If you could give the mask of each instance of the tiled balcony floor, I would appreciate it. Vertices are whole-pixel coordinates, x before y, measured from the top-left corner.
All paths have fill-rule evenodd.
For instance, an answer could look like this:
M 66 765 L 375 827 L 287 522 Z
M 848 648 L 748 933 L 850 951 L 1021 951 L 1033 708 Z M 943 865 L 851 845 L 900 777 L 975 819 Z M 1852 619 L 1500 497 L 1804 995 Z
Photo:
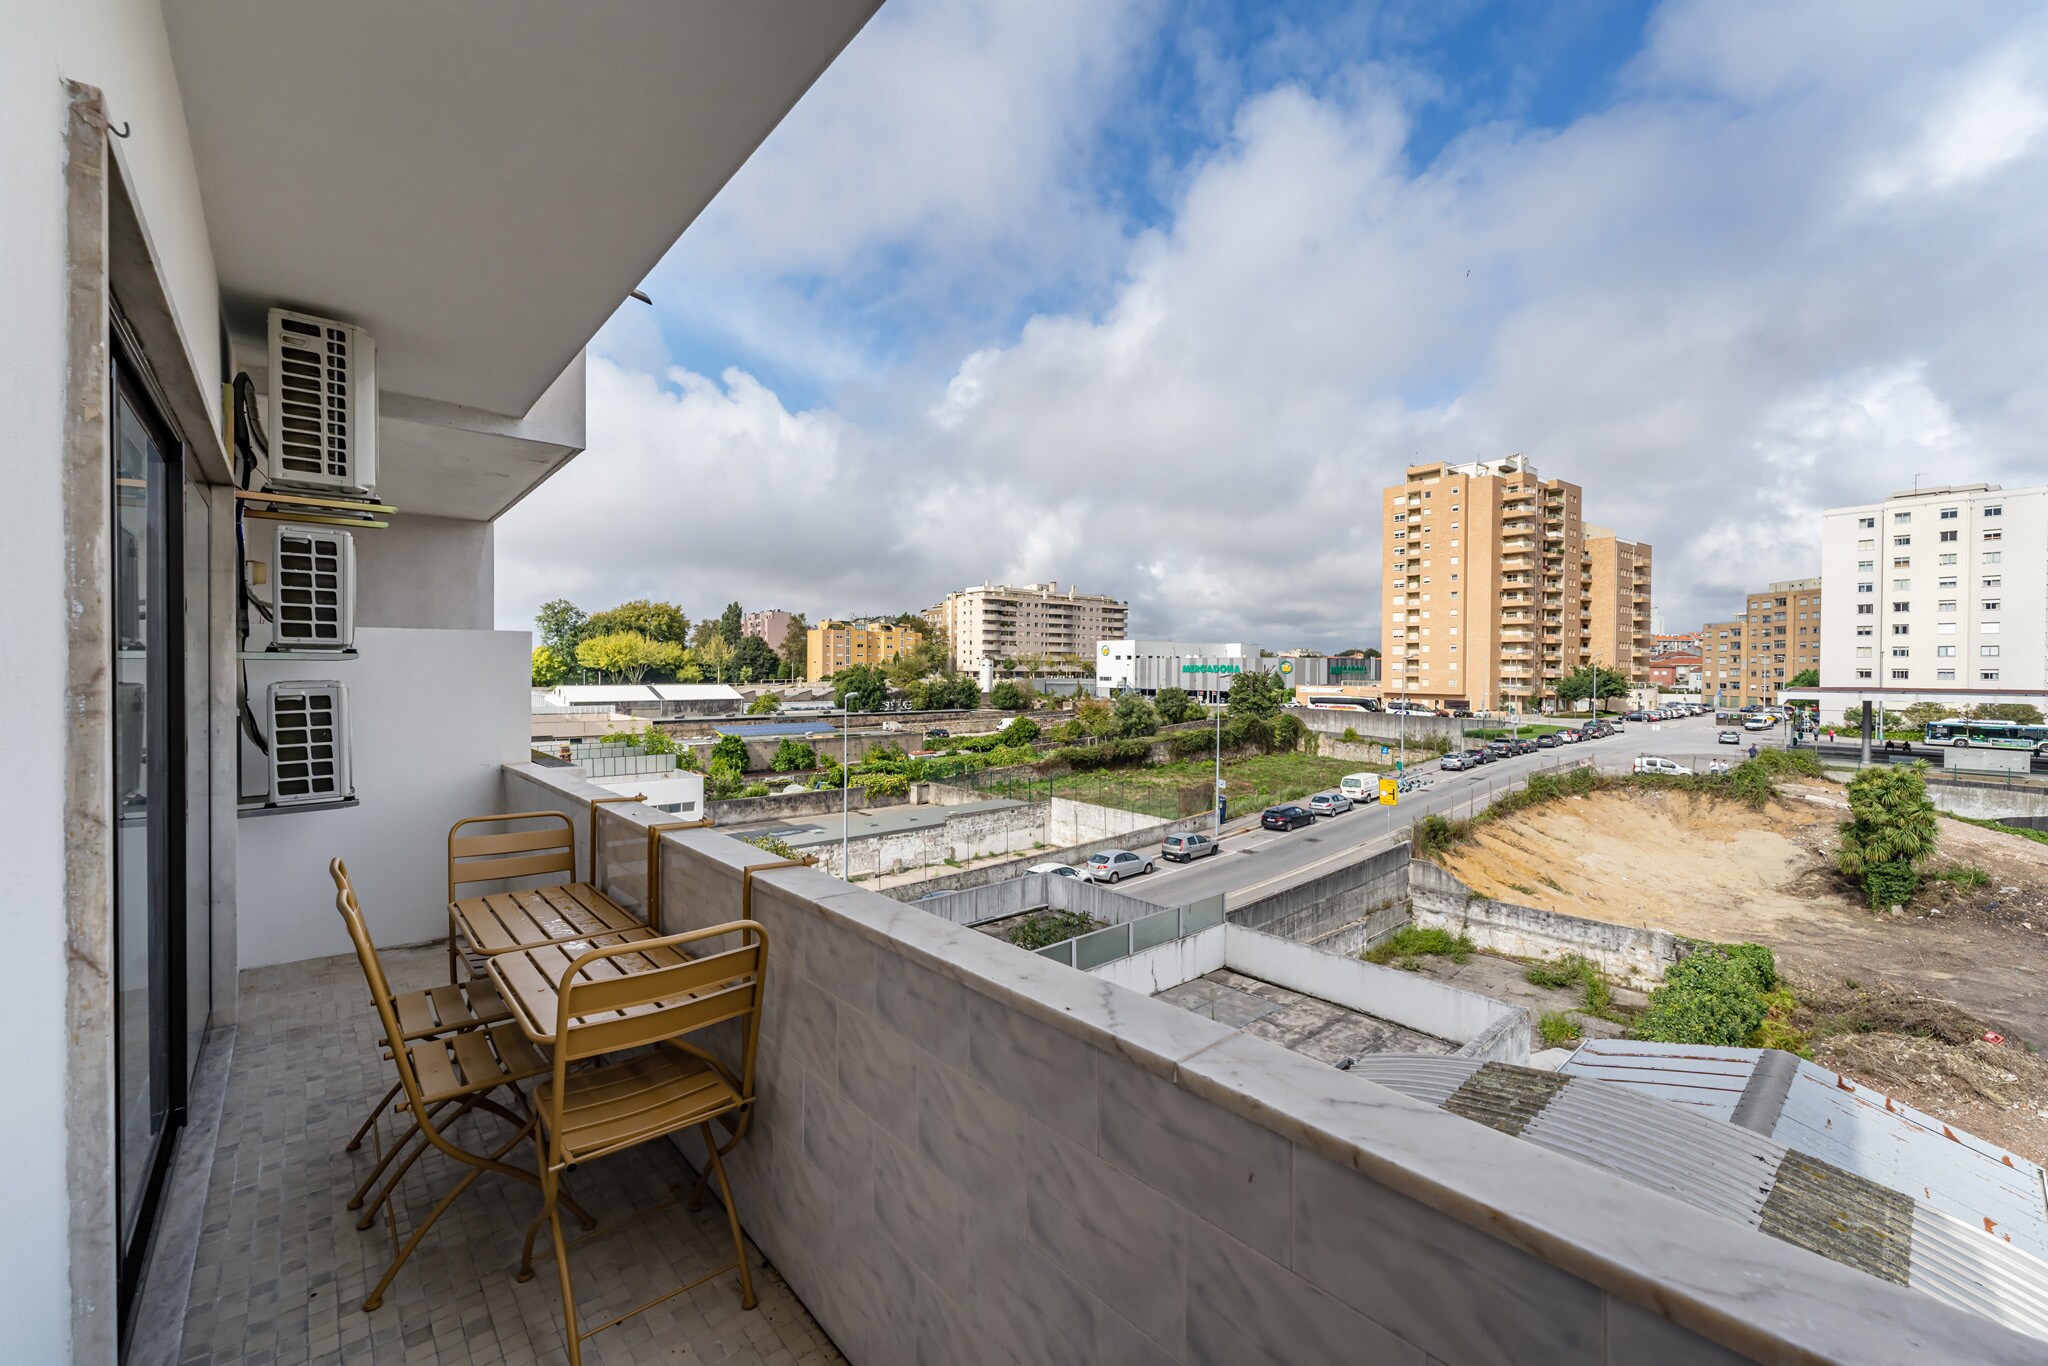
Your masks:
M 536 1189 L 488 1174 L 480 1178 L 430 1232 L 373 1314 L 360 1304 L 393 1253 L 387 1225 L 359 1232 L 345 1201 L 374 1160 L 371 1142 L 352 1155 L 341 1150 L 368 1107 L 396 1076 L 375 1045 L 376 1020 L 353 956 L 248 971 L 242 979 L 241 1016 L 184 1325 L 181 1363 L 404 1363 L 408 1366 L 515 1366 L 566 1361 L 553 1265 L 539 1262 L 528 1285 L 514 1282 L 520 1239 L 539 1202 Z M 742 1312 L 736 1276 L 729 1272 L 585 1343 L 586 1363 L 694 1363 L 771 1366 L 844 1361 L 781 1278 L 749 1243 L 760 1307 Z M 585 1324 L 598 1323 L 722 1262 L 729 1246 L 722 1208 L 709 1199 L 697 1216 L 675 1205 L 571 1251 L 581 1314 Z M 694 1179 L 667 1144 L 652 1144 L 578 1170 L 569 1188 L 606 1230 Z M 419 1160 L 400 1191 L 401 1229 L 407 1233 L 464 1169 L 435 1152 Z M 386 971 L 401 992 L 444 980 L 444 952 L 432 948 L 385 952 Z M 501 1120 L 466 1118 L 458 1132 L 475 1148 L 482 1126 L 502 1136 Z M 508 1160 L 531 1167 L 530 1145 Z M 399 1132 L 386 1115 L 386 1143 Z

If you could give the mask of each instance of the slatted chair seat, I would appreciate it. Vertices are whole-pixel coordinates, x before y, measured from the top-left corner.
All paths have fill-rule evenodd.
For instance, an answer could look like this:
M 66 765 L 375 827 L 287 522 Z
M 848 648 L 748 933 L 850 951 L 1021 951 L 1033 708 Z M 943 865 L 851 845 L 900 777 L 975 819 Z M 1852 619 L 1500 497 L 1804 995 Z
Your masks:
M 421 1085 L 423 1102 L 429 1106 L 548 1074 L 551 1069 L 548 1059 L 514 1026 L 508 1023 L 413 1043 L 407 1049 Z
M 535 1110 L 550 1119 L 559 1112 L 561 1153 L 564 1161 L 579 1164 L 663 1135 L 692 1128 L 711 1118 L 737 1111 L 744 1102 L 733 1085 L 703 1061 L 684 1053 L 665 1050 L 637 1054 L 587 1070 L 568 1074 L 561 1107 L 555 1108 L 552 1081 L 541 1082 L 534 1094 Z

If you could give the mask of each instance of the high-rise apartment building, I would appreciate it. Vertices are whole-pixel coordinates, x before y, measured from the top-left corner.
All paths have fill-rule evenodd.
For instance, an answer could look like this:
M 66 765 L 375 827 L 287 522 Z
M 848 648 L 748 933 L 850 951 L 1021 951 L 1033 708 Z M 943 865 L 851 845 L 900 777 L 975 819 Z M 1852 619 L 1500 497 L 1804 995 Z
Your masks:
M 1822 580 L 1826 593 L 1818 667 L 1823 688 L 1920 694 L 1953 694 L 1957 706 L 2027 694 L 2035 702 L 2048 686 L 2048 486 L 2009 490 L 1988 483 L 1897 492 L 1881 503 L 1826 510 L 1822 525 Z
M 947 632 L 953 668 L 964 671 L 978 668 L 982 660 L 1014 660 L 1031 657 L 1048 662 L 1074 660 L 1080 668 L 1090 668 L 1100 641 L 1126 638 L 1129 618 L 1128 603 L 1107 596 L 1080 593 L 1072 584 L 1063 590 L 1056 581 L 1015 587 L 986 583 L 951 593 L 924 613 L 926 619 Z
M 1742 675 L 1741 703 L 1770 705 L 1778 702 L 1778 695 L 1802 670 L 1819 669 L 1821 660 L 1822 582 L 1817 577 L 1774 582 L 1763 592 L 1748 595 L 1745 618 L 1747 649 Z
M 1741 705 L 1746 617 L 1732 620 L 1706 623 L 1700 630 L 1702 699 L 1719 705 Z
M 1436 704 L 1463 703 L 1482 710 L 1529 709 L 1595 655 L 1597 631 L 1605 631 L 1602 665 L 1621 668 L 1635 682 L 1648 682 L 1650 547 L 1583 524 L 1580 487 L 1559 479 L 1543 480 L 1524 455 L 1498 460 L 1408 466 L 1403 482 L 1383 490 L 1383 696 Z M 1594 574 L 1603 566 L 1610 585 L 1603 599 Z M 1589 536 L 1605 538 L 1596 559 Z
M 890 621 L 855 622 L 826 621 L 808 630 L 806 640 L 806 678 L 814 682 L 828 679 L 841 669 L 856 665 L 882 665 L 914 647 L 921 637 L 919 632 Z
M 742 617 L 741 630 L 742 636 L 754 636 L 763 640 L 770 648 L 780 652 L 794 618 L 790 612 L 776 609 L 745 612 Z
M 1626 540 L 1605 527 L 1585 526 L 1585 550 L 1590 572 L 1589 651 L 1591 663 L 1623 673 L 1631 683 L 1648 683 L 1653 634 L 1651 548 L 1647 543 Z

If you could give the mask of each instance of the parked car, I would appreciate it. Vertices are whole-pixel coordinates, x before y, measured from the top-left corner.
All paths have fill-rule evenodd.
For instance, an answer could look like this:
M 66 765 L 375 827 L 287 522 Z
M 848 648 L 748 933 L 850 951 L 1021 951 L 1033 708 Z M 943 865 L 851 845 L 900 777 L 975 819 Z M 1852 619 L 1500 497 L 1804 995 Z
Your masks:
M 1310 811 L 1300 805 L 1284 805 L 1267 808 L 1262 814 L 1261 821 L 1262 829 L 1290 831 L 1299 827 L 1313 824 L 1315 817 Z
M 1310 797 L 1307 804 L 1313 815 L 1326 817 L 1349 812 L 1353 807 L 1353 803 L 1344 793 L 1335 791 L 1316 794 Z
M 1489 741 L 1484 747 L 1484 752 L 1489 760 L 1496 761 L 1514 756 L 1516 752 L 1513 742 L 1505 739 Z
M 925 733 L 928 740 L 936 738 L 950 738 L 950 731 L 946 728 L 935 727 L 927 730 Z
M 1476 767 L 1485 761 L 1482 752 L 1477 750 L 1453 751 L 1445 754 L 1438 763 L 1442 771 L 1462 771 Z
M 1538 747 L 1536 741 L 1532 739 L 1515 739 L 1510 742 L 1513 747 L 1513 752 L 1518 755 L 1526 755 L 1535 753 Z
M 1133 852 L 1121 850 L 1112 850 L 1093 855 L 1086 866 L 1083 876 L 1089 881 L 1116 883 L 1123 877 L 1153 872 L 1155 866 L 1148 860 Z
M 1370 771 L 1344 775 L 1337 790 L 1355 804 L 1363 804 L 1376 799 L 1378 788 L 1378 775 Z
M 1220 849 L 1220 843 L 1211 837 L 1199 834 L 1174 834 L 1163 840 L 1161 857 L 1171 861 L 1190 862 L 1195 859 L 1216 854 Z
M 1450 711 L 1450 715 L 1454 718 L 1470 718 L 1473 714 L 1469 708 L 1455 708 Z
M 1741 741 L 1740 733 L 1732 729 L 1723 729 L 1718 732 L 1717 742 L 1721 744 L 1739 745 Z
M 1672 760 L 1658 756 L 1639 756 L 1633 761 L 1632 772 L 1636 774 L 1661 774 L 1667 776 L 1694 776 L 1691 769 Z
M 1647 722 L 1650 718 L 1648 712 L 1638 710 L 1625 713 L 1622 719 L 1629 722 Z
M 1774 723 L 1768 719 L 1761 717 L 1753 717 L 1744 723 L 1743 730 L 1751 732 L 1760 732 L 1770 729 Z
M 1024 870 L 1028 874 L 1042 874 L 1070 878 L 1081 878 L 1082 874 L 1071 866 L 1059 863 L 1047 862 L 1031 865 Z
M 1563 742 L 1558 733 L 1547 733 L 1536 738 L 1535 745 L 1538 749 L 1552 749 L 1560 747 Z

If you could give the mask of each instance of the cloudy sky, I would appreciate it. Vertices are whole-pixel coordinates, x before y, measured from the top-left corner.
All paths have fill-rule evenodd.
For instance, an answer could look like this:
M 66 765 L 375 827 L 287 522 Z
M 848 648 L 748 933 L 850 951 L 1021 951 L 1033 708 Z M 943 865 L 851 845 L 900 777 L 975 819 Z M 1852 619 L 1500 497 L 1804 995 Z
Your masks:
M 1378 643 L 1378 490 L 1413 460 L 1527 453 L 1543 473 L 1585 485 L 1587 518 L 1654 543 L 1656 600 L 1669 630 L 1727 613 L 1767 580 L 1818 571 L 1818 510 L 1922 482 L 2048 481 L 2048 20 L 2039 4 L 1818 3 L 1268 4 L 1199 0 L 891 0 L 646 281 L 654 308 L 629 302 L 591 347 L 587 451 L 498 527 L 498 622 L 517 629 L 551 596 L 595 608 L 649 594 L 705 615 L 733 599 L 820 615 L 921 609 L 952 586 L 1052 578 L 1129 598 L 1140 634 L 1329 648 Z

